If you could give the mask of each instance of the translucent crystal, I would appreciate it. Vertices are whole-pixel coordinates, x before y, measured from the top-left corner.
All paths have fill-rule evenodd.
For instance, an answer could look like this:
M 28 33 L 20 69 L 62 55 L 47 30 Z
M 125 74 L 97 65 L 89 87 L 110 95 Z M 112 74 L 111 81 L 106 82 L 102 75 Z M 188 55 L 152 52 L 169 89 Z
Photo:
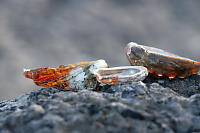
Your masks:
M 95 70 L 95 69 L 108 67 L 107 63 L 103 60 L 96 60 L 98 61 L 82 62 L 76 64 L 62 65 L 57 68 L 45 68 L 29 69 L 25 69 L 24 74 L 25 77 L 28 78 L 32 79 L 36 85 L 46 87 L 63 88 L 67 89 L 71 88 L 82 89 L 85 87 L 92 87 L 94 86 L 91 86 L 95 84 L 91 83 L 94 77 L 90 76 L 93 74 L 91 72 Z
M 171 78 L 179 77 L 177 78 L 183 78 L 190 75 L 195 74 L 200 70 L 200 62 L 199 62 L 183 57 L 167 52 L 163 50 L 138 44 L 132 42 L 128 44 L 125 49 L 127 57 L 131 65 L 136 66 L 142 66 L 146 67 L 151 74 L 159 76 L 163 76 Z
M 129 82 L 136 82 L 144 80 L 148 74 L 148 70 L 144 67 L 140 66 L 120 66 L 122 67 L 105 68 L 100 68 L 93 71 L 93 73 L 96 77 L 98 81 L 99 82 L 105 84 L 113 84 Z

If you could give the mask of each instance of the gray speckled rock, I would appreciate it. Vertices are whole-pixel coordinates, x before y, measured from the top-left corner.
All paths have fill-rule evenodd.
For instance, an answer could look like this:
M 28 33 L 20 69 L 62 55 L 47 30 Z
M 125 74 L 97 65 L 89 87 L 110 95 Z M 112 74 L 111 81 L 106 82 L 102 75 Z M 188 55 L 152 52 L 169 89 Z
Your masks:
M 189 77 L 182 79 L 173 79 L 159 78 L 150 77 L 150 76 L 143 82 L 147 83 L 147 85 L 151 84 L 152 82 L 157 83 L 164 87 L 168 87 L 181 95 L 187 97 L 191 97 L 189 96 L 193 95 L 197 93 L 200 93 L 200 74 L 198 75 L 193 75 Z
M 136 133 L 149 132 L 156 133 L 165 132 L 170 133 L 177 132 L 181 133 L 200 132 L 200 86 L 199 82 L 200 76 L 194 75 L 185 79 L 173 79 L 175 80 L 155 79 L 149 76 L 144 82 L 140 82 L 121 85 L 103 86 L 100 91 L 81 90 L 75 91 L 68 91 L 60 89 L 48 88 L 43 88 L 21 96 L 11 101 L 0 102 L 0 133 L 30 133 L 34 132 L 41 133 L 63 133 L 67 132 L 80 133 L 102 133 L 106 132 L 113 133 L 121 133 L 132 132 Z

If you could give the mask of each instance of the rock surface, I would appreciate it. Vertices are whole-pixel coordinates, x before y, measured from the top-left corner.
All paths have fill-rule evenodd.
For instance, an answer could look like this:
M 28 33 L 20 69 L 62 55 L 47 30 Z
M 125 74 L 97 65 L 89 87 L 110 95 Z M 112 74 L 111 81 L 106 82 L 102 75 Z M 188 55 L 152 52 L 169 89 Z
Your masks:
M 165 132 L 170 133 L 177 132 L 181 133 L 200 132 L 200 75 L 194 75 L 185 79 L 175 79 L 171 80 L 165 79 L 156 79 L 149 77 L 143 82 L 132 83 L 123 85 L 104 86 L 98 91 L 85 90 L 73 91 L 68 91 L 60 89 L 48 88 L 44 88 L 34 91 L 29 94 L 25 94 L 13 100 L 0 102 L 0 133 L 30 133 L 34 132 L 41 133 L 62 133 L 69 132 L 78 133 L 82 132 L 87 133 L 102 133 L 106 132 L 113 133 L 121 133 L 132 132 L 136 133 L 149 132 L 156 133 Z

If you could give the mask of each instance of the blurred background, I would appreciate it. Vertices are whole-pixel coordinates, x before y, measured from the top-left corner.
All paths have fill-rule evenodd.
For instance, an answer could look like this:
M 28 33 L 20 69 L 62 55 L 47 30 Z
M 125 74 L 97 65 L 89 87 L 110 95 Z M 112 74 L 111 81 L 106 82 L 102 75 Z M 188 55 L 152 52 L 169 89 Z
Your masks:
M 31 80 L 23 78 L 23 68 L 52 67 L 56 67 L 62 64 L 76 63 L 81 61 L 85 61 L 101 59 L 105 59 L 110 66 L 129 65 L 124 52 L 124 48 L 128 42 L 134 41 L 138 43 L 163 49 L 191 59 L 200 61 L 200 19 L 199 15 L 200 11 L 200 1 L 196 0 L 191 1 L 185 0 L 181 1 L 167 0 L 163 1 L 157 0 L 96 0 L 1 0 L 0 3 L 0 87 L 0 100 L 12 99 L 23 93 L 29 92 L 40 87 L 35 86 Z

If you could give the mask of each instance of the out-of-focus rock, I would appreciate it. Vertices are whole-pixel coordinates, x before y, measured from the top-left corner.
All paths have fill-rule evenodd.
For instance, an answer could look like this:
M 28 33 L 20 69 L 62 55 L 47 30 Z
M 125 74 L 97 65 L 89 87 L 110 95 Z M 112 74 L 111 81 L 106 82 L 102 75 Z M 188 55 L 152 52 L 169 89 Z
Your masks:
M 116 132 L 120 133 L 133 132 L 139 133 L 144 132 L 153 132 L 151 133 L 162 132 L 172 133 L 176 132 L 181 133 L 200 132 L 200 84 L 200 75 L 194 75 L 185 79 L 175 79 L 171 80 L 163 79 L 155 79 L 149 76 L 144 82 L 135 82 L 118 85 L 120 84 L 102 86 L 99 91 L 93 91 L 85 89 L 74 91 L 68 91 L 61 89 L 47 88 L 43 88 L 21 96 L 11 101 L 6 101 L 0 102 L 0 133 L 31 133 L 35 132 L 40 133 L 56 133 L 54 132 L 62 133 L 69 132 L 78 133 L 82 132 L 93 133 Z

